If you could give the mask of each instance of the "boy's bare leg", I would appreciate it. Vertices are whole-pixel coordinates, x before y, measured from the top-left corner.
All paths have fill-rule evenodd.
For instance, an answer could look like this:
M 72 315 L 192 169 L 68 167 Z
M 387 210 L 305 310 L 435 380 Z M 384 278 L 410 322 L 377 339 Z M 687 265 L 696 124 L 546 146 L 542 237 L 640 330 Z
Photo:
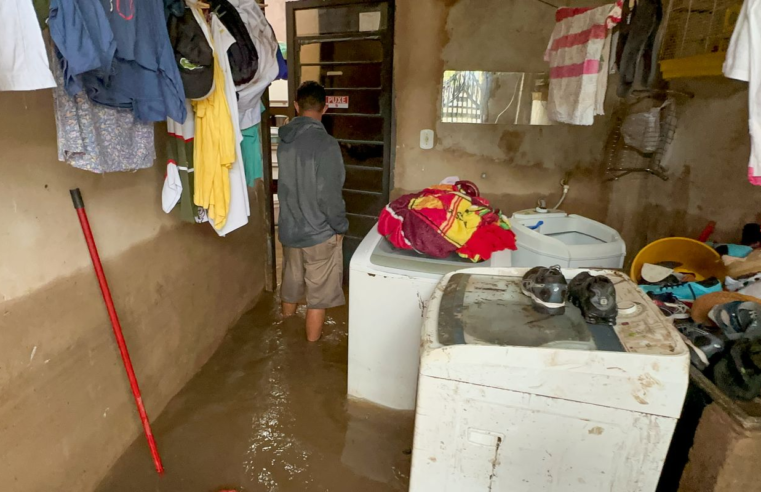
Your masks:
M 294 303 L 281 302 L 281 308 L 283 317 L 290 317 L 294 315 L 295 314 L 297 310 L 298 304 Z
M 326 315 L 326 309 L 308 309 L 306 316 L 306 336 L 308 341 L 313 342 L 318 341 L 321 336 Z

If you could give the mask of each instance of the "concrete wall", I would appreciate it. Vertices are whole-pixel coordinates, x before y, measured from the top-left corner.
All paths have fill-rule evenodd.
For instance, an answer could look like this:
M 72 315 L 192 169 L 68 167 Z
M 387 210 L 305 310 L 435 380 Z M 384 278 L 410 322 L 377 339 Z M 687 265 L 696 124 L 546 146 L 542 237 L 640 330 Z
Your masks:
M 570 176 L 572 190 L 563 208 L 601 220 L 607 216 L 608 188 L 602 182 L 602 154 L 607 130 L 606 119 L 602 116 L 591 128 L 561 125 L 545 127 L 438 123 L 442 74 L 445 69 L 520 72 L 547 71 L 543 56 L 554 25 L 554 9 L 538 1 L 513 0 L 397 0 L 395 61 L 396 121 L 396 159 L 394 175 L 394 195 L 421 189 L 451 174 L 475 182 L 486 196 L 507 212 L 534 206 L 538 198 L 547 198 L 548 205 L 553 206 L 562 190 L 559 183 L 563 177 Z M 435 129 L 436 147 L 429 151 L 419 149 L 419 134 L 422 129 Z
M 679 484 L 678 492 L 712 492 L 757 491 L 761 490 L 759 483 L 761 475 L 758 465 L 758 457 L 761 452 L 761 432 L 749 422 L 749 428 L 743 428 L 719 403 L 715 402 L 708 405 L 702 415 L 694 437 L 694 442 L 689 454 L 689 459 Z
M 533 206 L 538 198 L 546 198 L 549 207 L 559 198 L 559 180 L 570 176 L 571 190 L 563 208 L 607 223 L 622 233 L 631 256 L 651 240 L 674 235 L 696 237 L 709 220 L 717 221 L 716 240 L 739 241 L 739 231 L 744 223 L 761 219 L 759 191 L 745 179 L 749 150 L 746 84 L 717 77 L 672 83 L 673 88 L 694 92 L 695 98 L 680 104 L 680 119 L 675 141 L 667 159 L 671 179 L 667 182 L 641 175 L 630 175 L 613 184 L 605 182 L 604 144 L 611 125 L 609 117 L 615 107 L 615 76 L 610 81 L 605 117 L 598 117 L 592 127 L 443 124 L 438 121 L 442 72 L 446 69 L 500 71 L 547 71 L 543 56 L 554 24 L 553 9 L 537 1 L 515 0 L 397 0 L 395 74 L 397 141 L 393 196 L 420 189 L 453 174 L 475 182 L 492 201 L 508 213 Z M 436 130 L 436 148 L 428 151 L 419 149 L 419 134 L 422 129 Z M 588 5 L 574 1 L 559 4 Z
M 0 93 L 0 299 L 0 489 L 10 491 L 91 490 L 121 453 L 141 432 L 132 398 L 68 189 L 81 188 L 149 414 L 155 418 L 169 400 L 213 353 L 230 325 L 255 302 L 263 288 L 265 252 L 260 203 L 252 193 L 252 224 L 221 239 L 206 225 L 183 224 L 159 208 L 165 158 L 160 156 L 154 168 L 133 173 L 100 176 L 57 162 L 54 118 L 51 91 L 24 93 Z M 159 149 L 163 148 L 161 127 L 157 129 Z
M 631 176 L 611 185 L 609 223 L 621 231 L 632 253 L 655 239 L 671 236 L 684 236 L 697 238 L 710 219 L 717 222 L 714 240 L 739 242 L 741 228 L 746 222 L 761 221 L 761 191 L 747 182 L 747 167 L 750 149 L 748 130 L 748 101 L 747 84 L 718 77 L 673 82 L 672 88 L 693 93 L 695 98 L 681 101 L 678 107 L 679 122 L 673 143 L 665 163 L 669 170 L 670 180 L 665 182 L 653 177 Z

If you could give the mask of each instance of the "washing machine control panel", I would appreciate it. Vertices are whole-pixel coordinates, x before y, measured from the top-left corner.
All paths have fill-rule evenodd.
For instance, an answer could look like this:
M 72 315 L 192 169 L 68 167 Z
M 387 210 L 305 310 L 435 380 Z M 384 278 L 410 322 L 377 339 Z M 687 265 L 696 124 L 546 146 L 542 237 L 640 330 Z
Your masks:
M 671 321 L 663 315 L 655 304 L 626 276 L 617 272 L 605 273 L 615 285 L 618 308 L 617 322 L 614 329 L 621 343 L 627 352 L 657 355 L 679 355 L 686 349 Z

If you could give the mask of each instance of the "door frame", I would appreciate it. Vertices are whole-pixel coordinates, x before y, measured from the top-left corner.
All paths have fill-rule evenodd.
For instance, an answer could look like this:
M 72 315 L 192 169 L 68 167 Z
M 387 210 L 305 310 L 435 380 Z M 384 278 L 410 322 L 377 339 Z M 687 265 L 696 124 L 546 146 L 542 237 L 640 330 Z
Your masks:
M 300 46 L 305 42 L 376 39 L 380 40 L 383 46 L 384 57 L 388 56 L 388 60 L 382 63 L 381 80 L 382 87 L 388 90 L 381 95 L 380 108 L 380 115 L 383 119 L 383 159 L 382 192 L 383 199 L 388 203 L 391 190 L 395 151 L 395 111 L 394 104 L 395 98 L 393 78 L 395 23 L 395 0 L 300 0 L 286 2 L 286 19 L 288 51 L 287 56 L 289 79 L 289 117 L 295 117 L 294 99 L 300 80 L 299 62 Z M 328 34 L 298 37 L 296 33 L 295 19 L 297 11 L 319 8 L 366 4 L 382 2 L 388 5 L 386 29 L 382 31 Z M 388 98 L 387 102 L 382 98 Z

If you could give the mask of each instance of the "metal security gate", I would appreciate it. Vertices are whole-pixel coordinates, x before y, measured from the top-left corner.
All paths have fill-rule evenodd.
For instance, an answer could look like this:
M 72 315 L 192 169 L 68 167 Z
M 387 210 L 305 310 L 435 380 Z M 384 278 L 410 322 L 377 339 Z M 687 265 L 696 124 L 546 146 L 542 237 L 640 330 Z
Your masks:
M 315 80 L 325 87 L 329 98 L 330 108 L 322 120 L 326 129 L 340 144 L 346 169 L 346 180 L 343 191 L 350 226 L 344 242 L 344 261 L 346 266 L 361 241 L 376 222 L 381 211 L 389 199 L 392 146 L 392 79 L 394 8 L 394 0 L 378 1 L 350 0 L 305 0 L 287 3 L 289 94 L 291 114 L 296 90 L 302 81 Z
M 461 71 L 447 71 L 444 75 L 444 79 L 442 91 L 442 122 L 453 123 L 485 123 L 489 98 L 488 94 L 491 83 L 491 74 L 487 72 Z

